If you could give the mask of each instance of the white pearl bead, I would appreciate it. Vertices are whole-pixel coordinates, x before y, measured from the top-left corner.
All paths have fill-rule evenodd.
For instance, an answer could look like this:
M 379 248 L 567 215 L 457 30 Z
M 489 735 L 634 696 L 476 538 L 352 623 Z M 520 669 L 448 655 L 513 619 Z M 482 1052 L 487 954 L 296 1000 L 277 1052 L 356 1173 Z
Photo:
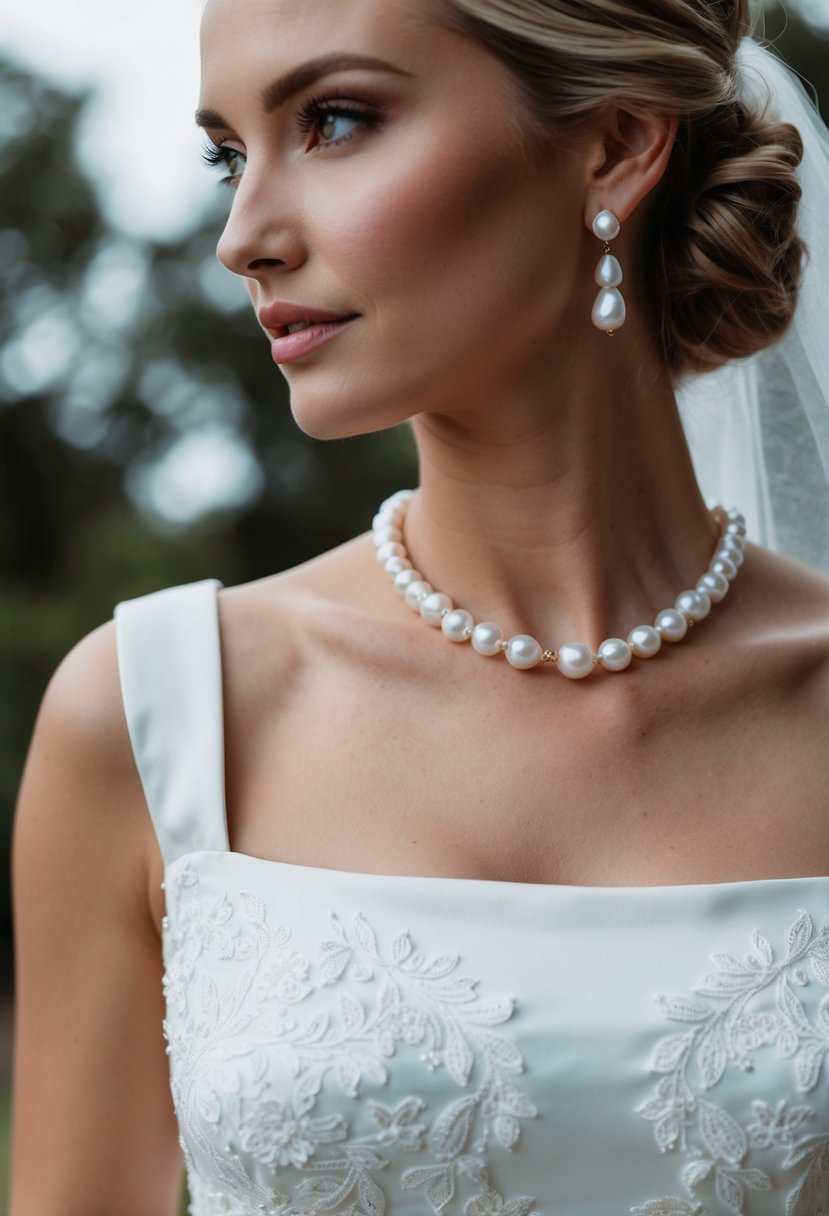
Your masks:
M 529 635 L 518 634 L 512 637 L 509 641 L 505 652 L 505 656 L 510 665 L 518 669 L 528 669 L 537 665 L 540 661 L 543 653 L 541 645 Z
M 374 533 L 379 529 L 388 526 L 396 526 L 397 522 L 389 512 L 378 511 L 373 518 L 371 527 Z
M 677 642 L 684 637 L 688 629 L 688 623 L 686 617 L 680 612 L 674 609 L 665 609 L 657 615 L 655 625 L 664 641 Z
M 624 299 L 617 288 L 603 288 L 596 298 L 591 314 L 593 323 L 598 329 L 605 331 L 617 330 L 623 325 L 626 317 L 626 307 Z
M 379 563 L 383 564 L 391 557 L 396 556 L 404 558 L 408 556 L 406 550 L 402 544 L 394 542 L 387 542 L 380 545 L 376 551 L 376 556 Z
M 415 611 L 419 611 L 420 602 L 433 591 L 432 585 L 425 580 L 417 580 L 409 583 L 404 592 L 404 597 L 408 605 Z
M 389 578 L 394 579 L 398 573 L 411 568 L 411 563 L 408 558 L 398 557 L 390 557 L 384 564 L 384 570 Z
M 741 546 L 737 546 L 725 541 L 718 552 L 718 556 L 726 556 L 738 569 L 744 562 L 744 551 Z
M 661 649 L 661 635 L 655 627 L 648 625 L 641 625 L 634 628 L 628 636 L 627 641 L 633 653 L 640 658 L 647 658 L 652 657 Z
M 452 611 L 453 603 L 450 597 L 444 593 L 434 592 L 422 599 L 419 605 L 420 614 L 426 622 L 434 627 L 440 626 L 443 612 Z
M 745 524 L 745 517 L 739 508 L 733 507 L 726 511 L 726 516 L 729 521 L 741 523 Z
M 745 538 L 747 530 L 744 521 L 731 520 L 726 526 L 724 530 L 724 536 L 735 536 L 741 538 Z
M 619 235 L 620 229 L 620 223 L 614 213 L 607 209 L 603 209 L 597 214 L 592 223 L 592 231 L 601 241 L 611 241 Z
M 560 672 L 565 676 L 571 679 L 580 679 L 585 677 L 592 671 L 594 664 L 594 655 L 590 648 L 582 643 L 569 642 L 564 644 L 557 650 L 557 665 Z
M 681 592 L 675 600 L 675 608 L 688 618 L 696 622 L 704 619 L 710 614 L 711 602 L 706 592 L 694 589 Z
M 620 263 L 616 257 L 610 254 L 606 254 L 600 259 L 595 272 L 595 282 L 602 287 L 617 287 L 623 282 L 623 275 Z
M 401 490 L 396 492 L 381 503 L 379 509 L 380 513 L 387 510 L 404 510 L 408 503 L 414 495 L 414 491 L 410 490 Z
M 619 638 L 611 638 L 603 641 L 597 652 L 601 665 L 610 671 L 621 671 L 628 667 L 632 658 L 631 648 L 627 642 Z
M 444 635 L 450 640 L 456 642 L 463 642 L 468 640 L 473 623 L 473 619 L 470 613 L 462 609 L 457 609 L 447 613 L 441 620 L 441 628 Z
M 402 542 L 402 531 L 399 527 L 393 526 L 386 526 L 375 529 L 373 537 L 376 546 L 389 542 Z
M 705 591 L 712 603 L 718 603 L 726 596 L 729 586 L 728 579 L 723 575 L 714 573 L 710 571 L 700 577 L 696 590 Z
M 420 573 L 412 569 L 407 569 L 401 571 L 394 579 L 394 587 L 399 594 L 403 595 L 406 589 L 412 582 L 421 581 L 421 577 Z
M 724 575 L 730 583 L 737 576 L 737 567 L 728 556 L 718 552 L 708 568 L 711 572 Z
M 497 655 L 500 649 L 499 643 L 503 640 L 503 633 L 500 627 L 492 622 L 482 622 L 475 626 L 472 633 L 471 640 L 473 649 L 482 655 L 489 656 Z

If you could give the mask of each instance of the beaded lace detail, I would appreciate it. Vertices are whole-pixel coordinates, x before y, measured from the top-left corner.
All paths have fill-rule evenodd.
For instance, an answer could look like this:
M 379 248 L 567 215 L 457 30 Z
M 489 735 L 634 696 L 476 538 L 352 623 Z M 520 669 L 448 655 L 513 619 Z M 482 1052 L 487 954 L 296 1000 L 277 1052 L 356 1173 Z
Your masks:
M 728 1070 L 740 1070 L 752 1077 L 759 1062 L 756 1055 L 771 1050 L 792 1063 L 794 1087 L 803 1095 L 816 1090 L 829 1046 L 829 992 L 822 993 L 811 1016 L 799 993 L 811 987 L 829 988 L 829 922 L 818 932 L 804 910 L 789 929 L 784 950 L 776 957 L 769 939 L 755 930 L 751 951 L 741 956 L 729 952 L 712 955 L 716 970 L 704 976 L 689 995 L 657 997 L 665 1017 L 683 1027 L 658 1042 L 651 1061 L 651 1071 L 660 1076 L 654 1094 L 637 1109 L 640 1116 L 653 1122 L 656 1143 L 662 1152 L 680 1151 L 685 1159 L 679 1177 L 688 1198 L 664 1197 L 632 1209 L 635 1216 L 751 1216 L 751 1193 L 789 1188 L 785 1216 L 829 1216 L 829 1133 L 812 1130 L 816 1110 L 794 1099 L 767 1102 L 761 1089 L 745 1109 L 742 1122 L 715 1100 L 716 1087 Z
M 171 1062 L 171 1081 L 195 1211 L 245 1216 L 267 1212 L 293 1216 L 314 1212 L 383 1216 L 390 1188 L 423 1193 L 423 1211 L 470 1216 L 530 1216 L 534 1202 L 528 1197 L 506 1198 L 491 1186 L 487 1168 L 490 1151 L 511 1150 L 520 1136 L 520 1120 L 538 1114 L 515 1082 L 525 1063 L 515 1043 L 494 1029 L 512 1018 L 513 999 L 477 995 L 477 981 L 458 974 L 459 957 L 451 952 L 425 956 L 405 929 L 383 950 L 369 921 L 358 912 L 349 927 L 331 913 L 329 934 L 312 958 L 292 947 L 290 930 L 268 924 L 265 904 L 256 894 L 242 893 L 237 909 L 227 896 L 202 898 L 196 871 L 186 863 L 168 883 L 170 915 L 165 924 L 165 990 L 169 1007 L 165 1030 Z M 384 1085 L 395 1058 L 403 1051 L 416 1053 L 423 1074 L 419 1093 L 389 1106 L 372 1099 L 356 1104 L 363 1087 Z M 440 1070 L 451 1078 L 458 1096 L 434 1111 L 428 1106 L 429 1076 Z M 355 1120 L 320 1110 L 324 1095 L 332 1090 L 352 1100 Z M 402 1156 L 413 1158 L 391 1181 L 383 1171 Z M 368 1111 L 368 1125 L 356 1128 L 357 1117 Z M 363 1000 L 351 994 L 354 983 L 364 988 Z M 211 967 L 198 967 L 205 955 Z

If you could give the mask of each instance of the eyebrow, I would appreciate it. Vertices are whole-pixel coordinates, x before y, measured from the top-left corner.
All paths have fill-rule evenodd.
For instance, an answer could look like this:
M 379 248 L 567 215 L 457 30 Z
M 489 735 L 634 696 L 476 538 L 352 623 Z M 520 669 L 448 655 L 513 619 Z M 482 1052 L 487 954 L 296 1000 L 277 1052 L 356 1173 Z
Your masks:
M 297 93 L 305 89 L 327 74 L 348 69 L 367 69 L 384 71 L 407 77 L 413 75 L 378 58 L 348 53 L 333 53 L 309 61 L 289 71 L 262 89 L 260 99 L 264 112 L 269 113 L 275 110 Z M 230 128 L 230 124 L 215 111 L 201 108 L 195 115 L 196 124 L 201 127 L 218 128 Z

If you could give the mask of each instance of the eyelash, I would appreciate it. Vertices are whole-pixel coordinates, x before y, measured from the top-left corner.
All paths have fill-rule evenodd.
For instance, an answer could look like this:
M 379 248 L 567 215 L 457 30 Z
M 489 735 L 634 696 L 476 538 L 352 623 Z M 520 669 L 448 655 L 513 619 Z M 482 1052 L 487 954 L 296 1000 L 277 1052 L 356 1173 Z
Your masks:
M 327 117 L 352 119 L 374 130 L 380 125 L 380 114 L 370 103 L 344 102 L 334 94 L 308 99 L 297 113 L 297 125 L 302 134 L 307 134 Z M 211 168 L 228 165 L 232 156 L 245 156 L 238 149 L 215 144 L 208 139 L 202 151 L 203 162 Z M 329 147 L 341 144 L 352 138 L 356 131 L 324 142 L 320 146 Z M 232 185 L 238 175 L 229 174 L 220 179 L 220 185 Z

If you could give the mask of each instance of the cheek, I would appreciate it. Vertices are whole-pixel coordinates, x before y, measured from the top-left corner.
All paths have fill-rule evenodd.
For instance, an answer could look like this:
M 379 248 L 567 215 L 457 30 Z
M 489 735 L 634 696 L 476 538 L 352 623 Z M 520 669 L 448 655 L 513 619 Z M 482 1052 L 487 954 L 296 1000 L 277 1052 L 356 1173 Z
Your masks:
M 557 209 L 556 199 L 548 198 L 539 174 L 527 165 L 512 134 L 508 145 L 499 144 L 483 131 L 461 131 L 455 138 L 415 137 L 379 152 L 346 189 L 337 192 L 337 209 L 327 208 L 318 230 L 324 234 L 327 251 L 351 286 L 378 301 L 385 289 L 404 289 L 400 296 L 408 298 L 423 283 L 445 300 L 454 299 L 456 288 L 473 295 L 490 286 L 493 278 L 501 279 L 515 259 L 529 261 L 538 272 L 539 247 L 550 227 L 550 214 Z

